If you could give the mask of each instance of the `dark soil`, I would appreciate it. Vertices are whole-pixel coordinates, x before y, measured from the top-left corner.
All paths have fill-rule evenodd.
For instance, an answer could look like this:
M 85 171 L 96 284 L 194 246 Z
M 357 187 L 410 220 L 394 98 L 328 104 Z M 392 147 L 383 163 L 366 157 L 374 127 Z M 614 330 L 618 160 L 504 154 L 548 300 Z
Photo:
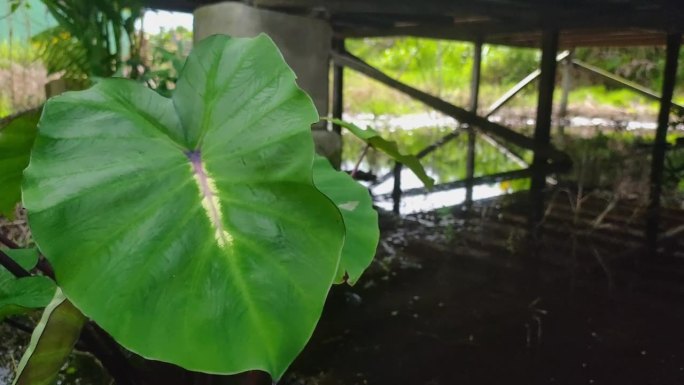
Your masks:
M 596 219 L 607 207 L 601 200 L 587 200 L 579 211 L 569 205 L 567 199 L 555 199 L 543 226 L 530 231 L 524 219 L 528 207 L 522 194 L 486 202 L 464 212 L 460 208 L 398 219 L 384 218 L 382 243 L 375 264 L 355 287 L 335 286 L 314 337 L 282 382 L 291 384 L 684 384 L 684 239 L 676 234 L 656 255 L 642 248 L 643 210 L 632 202 L 620 202 L 597 223 Z M 665 210 L 663 228 L 672 230 L 684 224 L 684 216 L 679 210 Z

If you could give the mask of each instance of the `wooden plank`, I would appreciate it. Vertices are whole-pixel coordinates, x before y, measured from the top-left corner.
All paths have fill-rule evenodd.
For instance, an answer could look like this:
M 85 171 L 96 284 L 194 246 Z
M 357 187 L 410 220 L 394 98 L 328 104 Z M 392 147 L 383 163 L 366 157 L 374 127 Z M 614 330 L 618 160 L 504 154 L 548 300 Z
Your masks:
M 340 54 L 332 51 L 333 61 L 361 73 L 403 93 L 463 123 L 478 127 L 479 129 L 523 148 L 534 150 L 548 158 L 569 165 L 571 160 L 566 154 L 549 145 L 538 146 L 534 140 L 499 124 L 495 123 L 464 109 L 391 78 L 382 72 L 350 54 Z

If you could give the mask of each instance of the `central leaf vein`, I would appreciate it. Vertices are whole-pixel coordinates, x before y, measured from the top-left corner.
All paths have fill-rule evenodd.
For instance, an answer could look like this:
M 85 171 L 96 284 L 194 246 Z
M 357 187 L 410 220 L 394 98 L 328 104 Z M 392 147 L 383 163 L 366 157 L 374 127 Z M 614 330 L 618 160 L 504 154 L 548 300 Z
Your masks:
M 201 159 L 201 154 L 199 150 L 191 151 L 186 154 L 191 164 L 194 179 L 198 186 L 200 193 L 201 203 L 215 233 L 215 239 L 221 249 L 232 245 L 233 241 L 232 235 L 225 229 L 223 219 L 221 208 L 221 203 L 218 196 L 215 182 L 208 173 L 204 164 Z

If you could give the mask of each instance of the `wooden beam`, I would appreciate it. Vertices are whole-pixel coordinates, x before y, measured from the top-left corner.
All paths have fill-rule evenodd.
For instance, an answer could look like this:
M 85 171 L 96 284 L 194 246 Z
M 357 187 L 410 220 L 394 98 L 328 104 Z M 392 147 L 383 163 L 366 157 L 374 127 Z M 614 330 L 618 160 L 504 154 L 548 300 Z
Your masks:
M 676 80 L 678 61 L 682 37 L 681 33 L 668 34 L 667 44 L 666 59 L 661 97 L 660 98 L 660 108 L 657 121 L 658 125 L 654 142 L 652 156 L 650 191 L 650 199 L 647 218 L 647 227 L 646 231 L 647 245 L 653 250 L 655 250 L 658 238 L 660 213 L 660 200 L 662 191 L 663 175 L 663 170 L 667 143 L 666 138 L 669 125 L 669 117 Z
M 396 215 L 400 213 L 400 206 L 402 194 L 401 184 L 401 180 L 402 164 L 397 162 L 394 166 L 392 173 L 394 178 L 393 190 L 391 195 L 393 202 L 393 211 Z
M 474 186 L 486 184 L 492 184 L 507 180 L 512 180 L 526 178 L 531 176 L 532 172 L 530 168 L 525 169 L 509 171 L 493 174 L 475 177 L 470 180 L 466 179 L 436 185 L 429 191 L 423 187 L 418 187 L 409 189 L 402 191 L 402 196 L 412 196 L 425 194 L 435 192 L 453 190 L 451 189 L 463 188 L 470 184 Z M 377 198 L 388 198 L 390 194 L 377 195 Z
M 479 14 L 499 15 L 503 17 L 510 17 L 513 12 L 518 12 L 519 19 L 533 20 L 536 7 L 532 4 L 527 4 L 516 2 L 507 2 L 503 5 L 500 1 L 496 1 L 496 7 L 491 1 L 485 0 L 466 2 L 447 0 L 429 0 L 420 2 L 403 0 L 249 0 L 255 7 L 298 10 L 305 10 L 320 9 L 332 15 L 343 14 L 377 14 L 400 15 L 426 15 L 441 16 L 448 15 L 453 16 Z
M 565 128 L 567 115 L 568 111 L 569 97 L 572 86 L 572 51 L 569 57 L 565 60 L 562 61 L 562 72 L 561 99 L 559 105 L 558 120 L 558 133 L 561 138 L 563 138 L 565 134 Z
M 542 47 L 541 72 L 540 78 L 534 138 L 535 145 L 539 148 L 550 145 L 550 134 L 552 117 L 553 101 L 553 96 L 555 84 L 557 63 L 556 59 L 558 47 L 558 31 L 548 31 L 544 36 Z M 546 182 L 546 168 L 549 158 L 545 155 L 535 150 L 532 168 L 535 171 L 531 183 L 531 194 L 534 211 L 533 214 L 533 222 L 539 222 L 543 217 L 543 192 Z
M 461 122 L 477 127 L 484 132 L 491 134 L 516 145 L 520 147 L 533 150 L 542 155 L 555 161 L 570 164 L 570 159 L 566 154 L 548 145 L 539 145 L 532 139 L 501 125 L 495 123 L 464 109 L 391 78 L 382 72 L 350 54 L 340 54 L 333 52 L 332 55 L 334 62 L 359 72 L 407 95 Z
M 471 78 L 470 101 L 469 109 L 472 113 L 477 114 L 481 76 L 482 48 L 482 41 L 478 41 L 473 46 L 473 60 Z M 466 180 L 470 181 L 466 186 L 466 204 L 471 204 L 473 197 L 473 188 L 472 181 L 474 177 L 475 167 L 475 156 L 476 134 L 475 127 L 468 126 L 468 138 L 466 160 Z
M 661 96 L 657 93 L 639 84 L 611 73 L 598 67 L 588 64 L 576 59 L 575 58 L 572 62 L 574 66 L 578 68 L 599 76 L 618 86 L 627 88 L 647 98 L 654 100 L 661 100 Z M 681 114 L 684 114 L 684 107 L 671 101 L 671 108 Z
M 342 119 L 344 107 L 344 67 L 333 63 L 333 75 L 332 98 L 332 115 L 334 119 Z M 333 38 L 332 47 L 336 52 L 342 53 L 346 52 L 344 39 Z M 334 132 L 341 134 L 341 126 L 333 123 L 332 127 Z

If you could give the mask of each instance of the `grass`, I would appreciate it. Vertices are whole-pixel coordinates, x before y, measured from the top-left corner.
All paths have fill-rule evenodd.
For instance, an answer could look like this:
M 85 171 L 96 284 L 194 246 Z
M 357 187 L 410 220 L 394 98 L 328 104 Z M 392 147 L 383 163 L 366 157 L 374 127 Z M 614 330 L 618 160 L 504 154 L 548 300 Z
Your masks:
M 352 114 L 367 113 L 375 115 L 391 115 L 395 116 L 432 111 L 429 107 L 383 84 L 352 71 L 345 70 L 345 111 Z M 584 85 L 572 90 L 569 95 L 569 108 L 576 108 L 588 107 L 597 109 L 606 107 L 619 110 L 627 114 L 655 114 L 658 110 L 658 102 L 640 95 L 627 89 L 611 88 L 601 85 Z M 449 89 L 441 89 L 429 84 L 413 84 L 409 85 L 433 95 L 438 96 L 449 102 L 458 106 L 467 106 L 469 102 L 469 87 Z M 502 84 L 482 83 L 480 89 L 480 95 L 479 104 L 481 113 L 511 88 L 515 84 Z M 534 85 L 529 85 L 505 105 L 509 108 L 532 109 L 536 107 L 537 95 Z M 562 91 L 556 87 L 554 98 L 557 103 L 560 99 Z

